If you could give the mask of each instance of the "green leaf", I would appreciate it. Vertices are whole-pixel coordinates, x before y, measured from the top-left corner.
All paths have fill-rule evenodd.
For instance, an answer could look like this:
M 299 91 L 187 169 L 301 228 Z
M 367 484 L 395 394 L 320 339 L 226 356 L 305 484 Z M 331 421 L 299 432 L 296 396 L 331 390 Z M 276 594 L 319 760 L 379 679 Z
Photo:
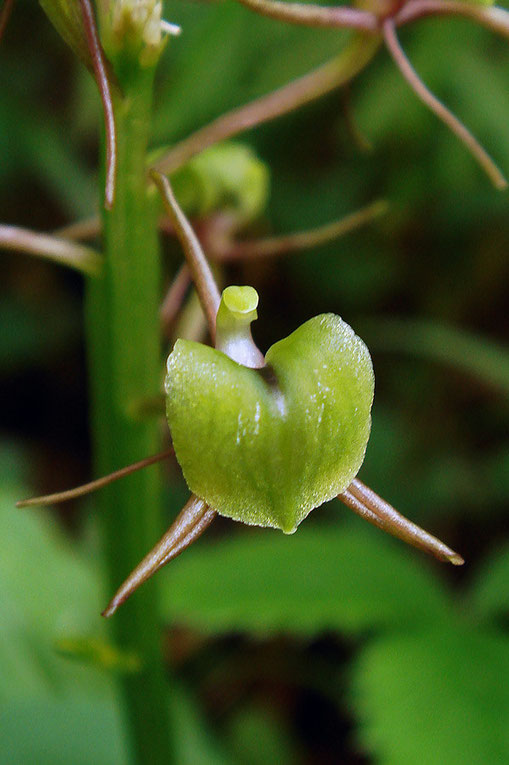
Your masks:
M 176 762 L 180 765 L 235 765 L 229 756 L 211 732 L 205 720 L 197 708 L 192 698 L 181 685 L 173 683 L 169 699 L 173 730 L 178 733 L 175 740 L 176 752 Z
M 158 141 L 167 141 L 185 135 L 227 109 L 237 106 L 290 81 L 293 77 L 303 74 L 339 51 L 347 35 L 336 30 L 297 28 L 258 16 L 231 2 L 198 6 L 183 0 L 175 0 L 171 5 L 171 21 L 181 25 L 183 33 L 161 61 L 161 91 L 155 119 L 154 134 Z
M 27 493 L 12 484 L 2 463 L 0 467 L 2 476 L 0 498 L 0 532 L 3 553 L 0 557 L 0 610 L 2 617 L 0 636 L 0 729 L 2 733 L 2 752 L 9 752 L 8 765 L 57 765 L 67 763 L 90 765 L 99 762 L 109 765 L 121 765 L 126 762 L 120 717 L 109 676 L 58 656 L 54 650 L 55 640 L 70 633 L 98 633 L 101 629 L 99 612 L 100 604 L 98 578 L 91 562 L 84 560 L 76 549 L 72 549 L 46 513 L 40 510 L 27 512 L 16 509 L 14 501 Z
M 478 574 L 472 586 L 472 597 L 474 607 L 479 614 L 488 619 L 502 615 L 509 616 L 509 544 L 496 552 L 491 554 Z
M 91 699 L 85 695 L 49 694 L 39 698 L 12 699 L 0 706 L 0 729 L 2 733 L 2 754 L 9 757 L 1 761 L 12 765 L 88 765 L 125 765 L 127 759 L 122 740 L 120 716 L 113 703 L 100 699 Z
M 3 458 L 0 462 L 0 535 L 2 539 L 2 554 L 0 558 L 0 612 L 2 616 L 0 635 L 0 723 L 2 755 L 8 751 L 8 765 L 97 765 L 124 765 L 129 760 L 125 748 L 123 725 L 112 682 L 113 673 L 124 669 L 136 671 L 136 665 L 119 666 L 119 660 L 127 661 L 129 655 L 117 653 L 115 647 L 101 639 L 70 639 L 68 635 L 100 635 L 104 622 L 99 615 L 103 597 L 99 591 L 99 575 L 93 560 L 85 560 L 57 529 L 53 519 L 42 511 L 17 510 L 13 503 L 27 492 L 14 486 L 9 478 L 10 465 Z M 179 765 L 229 765 L 229 760 L 214 739 L 185 690 L 177 686 L 172 688 L 169 710 L 172 718 Z M 64 649 L 73 654 L 72 660 L 57 654 Z M 112 663 L 111 672 L 106 671 L 108 662 Z M 80 652 L 85 663 L 77 662 Z
M 452 628 L 442 627 L 419 634 L 392 636 L 377 641 L 363 651 L 354 669 L 352 703 L 359 720 L 358 737 L 364 750 L 373 757 L 378 765 L 408 765 L 413 762 L 422 765 L 483 765 L 508 762 L 509 753 L 509 682 L 509 641 L 497 635 L 472 629 L 465 624 Z
M 291 534 L 311 510 L 343 491 L 356 475 L 362 463 L 369 435 L 374 383 L 372 364 L 367 348 L 348 325 L 334 314 L 323 314 L 308 321 L 286 338 L 273 345 L 266 354 L 267 367 L 261 370 L 241 366 L 221 352 L 198 343 L 179 340 L 169 357 L 166 383 L 168 420 L 177 457 L 190 489 L 223 515 L 250 524 L 280 528 Z
M 428 320 L 403 320 L 383 318 L 377 318 L 363 325 L 364 332 L 372 350 L 395 353 L 404 353 L 444 363 L 476 377 L 509 395 L 509 349 L 488 339 L 451 326 Z
M 30 511 L 15 509 L 15 501 L 21 497 L 21 490 L 3 488 L 0 498 L 0 537 L 2 541 L 2 554 L 0 558 L 0 607 L 2 614 L 2 639 L 0 646 L 3 670 L 0 679 L 0 695 L 11 696 L 18 691 L 38 695 L 47 691 L 55 682 L 74 687 L 81 683 L 101 688 L 100 676 L 91 675 L 86 669 L 78 666 L 71 668 L 67 660 L 56 656 L 53 646 L 56 640 L 69 634 L 87 634 L 92 628 L 100 632 L 101 626 L 99 614 L 101 601 L 98 578 L 91 565 L 72 549 L 42 510 Z
M 188 625 L 212 634 L 240 630 L 263 635 L 285 631 L 304 636 L 315 635 L 325 630 L 339 630 L 354 634 L 382 628 L 398 628 L 432 623 L 448 617 L 449 600 L 439 581 L 423 565 L 414 552 L 399 546 L 378 532 L 352 520 L 357 528 L 331 527 L 320 529 L 303 526 L 291 537 L 265 531 L 254 531 L 249 534 L 207 545 L 197 545 L 173 563 L 164 580 L 163 612 L 168 622 Z

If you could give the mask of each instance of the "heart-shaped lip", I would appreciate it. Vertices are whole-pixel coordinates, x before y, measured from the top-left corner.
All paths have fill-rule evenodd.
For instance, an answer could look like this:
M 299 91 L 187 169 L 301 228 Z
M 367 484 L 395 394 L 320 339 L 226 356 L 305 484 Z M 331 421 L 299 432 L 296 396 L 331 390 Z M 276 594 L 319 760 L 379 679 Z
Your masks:
M 363 460 L 370 429 L 370 414 L 374 385 L 372 364 L 367 348 L 346 323 L 332 313 L 312 318 L 289 336 L 272 346 L 266 355 L 267 368 L 255 370 L 240 365 L 220 351 L 194 342 L 179 340 L 168 359 L 167 392 L 167 414 L 176 454 L 190 489 L 221 514 L 249 524 L 277 527 L 290 534 L 311 510 L 344 490 L 355 476 Z

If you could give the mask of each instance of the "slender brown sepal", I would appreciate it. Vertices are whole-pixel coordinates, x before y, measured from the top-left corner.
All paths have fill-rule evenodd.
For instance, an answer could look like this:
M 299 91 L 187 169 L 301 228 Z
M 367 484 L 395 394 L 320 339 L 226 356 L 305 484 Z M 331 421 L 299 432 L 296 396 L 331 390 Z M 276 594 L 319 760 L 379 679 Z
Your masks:
M 367 38 L 363 35 L 355 35 L 339 55 L 308 73 L 291 81 L 285 85 L 244 105 L 222 115 L 178 143 L 162 156 L 154 165 L 154 169 L 165 174 L 170 174 L 184 165 L 194 156 L 212 145 L 284 115 L 318 99 L 333 90 L 352 80 L 372 59 L 381 43 L 379 36 Z
M 16 226 L 0 224 L 0 248 L 24 253 L 44 258 L 53 262 L 73 268 L 88 276 L 96 276 L 100 274 L 103 263 L 103 257 L 92 248 L 66 240 L 61 237 L 36 232 Z
M 52 505 L 80 497 L 102 488 L 107 485 L 132 473 L 168 458 L 174 454 L 173 449 L 169 449 L 122 468 L 108 475 L 69 490 L 52 494 L 19 501 L 16 503 L 16 507 L 21 508 L 32 506 L 39 506 Z
M 448 562 L 454 565 L 464 565 L 464 559 L 442 542 L 403 516 L 371 489 L 356 478 L 343 493 L 337 496 L 343 503 L 356 513 L 372 524 L 407 543 L 432 555 L 444 562 Z
M 65 239 L 73 241 L 80 240 L 86 240 L 96 238 L 101 234 L 101 219 L 99 215 L 95 215 L 74 222 L 61 227 L 53 231 L 53 235 Z
M 386 20 L 382 28 L 386 46 L 396 65 L 406 81 L 418 97 L 456 136 L 463 144 L 487 175 L 495 187 L 500 190 L 506 190 L 508 182 L 493 160 L 473 135 L 466 127 L 427 87 L 413 68 L 400 45 L 396 34 L 395 23 L 391 20 Z
M 295 232 L 275 237 L 270 237 L 263 239 L 234 241 L 222 252 L 213 252 L 214 258 L 221 261 L 242 260 L 278 256 L 320 246 L 341 237 L 362 226 L 370 223 L 388 211 L 388 203 L 384 200 L 379 200 L 334 222 L 307 231 Z
M 198 538 L 213 521 L 217 513 L 202 500 L 192 495 L 170 528 L 150 552 L 145 557 L 124 582 L 101 615 L 109 618 L 117 609 L 123 603 L 148 579 L 163 566 L 182 552 Z
M 179 270 L 171 284 L 162 303 L 159 314 L 162 328 L 165 335 L 169 336 L 170 330 L 178 315 L 182 307 L 188 289 L 191 281 L 191 277 L 189 269 L 185 262 Z
M 509 12 L 504 8 L 493 6 L 487 6 L 472 2 L 462 2 L 458 0 L 407 0 L 393 19 L 397 27 L 423 18 L 442 15 L 461 17 L 467 18 L 504 37 L 509 40 Z
M 114 203 L 116 175 L 117 153 L 116 132 L 112 99 L 110 85 L 104 53 L 99 38 L 94 14 L 90 0 L 79 0 L 89 50 L 95 77 L 99 90 L 104 112 L 106 143 L 106 164 L 105 201 L 105 209 L 111 209 Z
M 374 147 L 372 142 L 363 131 L 357 121 L 352 101 L 351 83 L 347 83 L 342 92 L 342 102 L 346 126 L 349 134 L 357 150 L 363 154 L 367 154 L 372 152 Z
M 184 251 L 188 266 L 203 310 L 207 319 L 211 336 L 215 340 L 216 317 L 220 302 L 220 293 L 209 265 L 199 241 L 194 231 L 179 205 L 174 195 L 168 179 L 159 172 L 152 170 L 149 174 L 160 192 L 167 213 L 175 227 L 176 233 Z
M 378 19 L 376 15 L 368 11 L 343 5 L 324 6 L 310 3 L 290 2 L 282 2 L 278 0 L 237 0 L 243 5 L 258 14 L 292 24 L 314 27 L 319 27 L 349 29 L 354 29 L 373 33 L 378 31 Z

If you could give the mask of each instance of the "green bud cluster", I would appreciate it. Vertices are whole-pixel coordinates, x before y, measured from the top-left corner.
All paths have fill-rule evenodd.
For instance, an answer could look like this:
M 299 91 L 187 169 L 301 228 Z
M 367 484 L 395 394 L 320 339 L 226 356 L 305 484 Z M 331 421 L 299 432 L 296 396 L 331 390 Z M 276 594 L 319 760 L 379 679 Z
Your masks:
M 250 147 L 236 142 L 226 142 L 211 147 L 198 155 L 172 176 L 172 185 L 179 203 L 188 215 L 200 217 L 219 210 L 231 214 L 238 224 L 247 223 L 257 218 L 264 210 L 268 199 L 270 178 L 268 168 L 256 155 Z

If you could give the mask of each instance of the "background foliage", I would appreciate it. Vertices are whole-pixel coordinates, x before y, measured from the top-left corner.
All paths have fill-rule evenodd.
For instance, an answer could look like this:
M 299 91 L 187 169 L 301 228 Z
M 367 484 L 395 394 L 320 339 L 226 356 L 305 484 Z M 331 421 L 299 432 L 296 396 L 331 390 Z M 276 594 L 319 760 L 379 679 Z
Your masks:
M 382 52 L 347 94 L 338 93 L 242 137 L 271 170 L 270 203 L 249 234 L 280 233 L 319 225 L 383 196 L 391 202 L 390 212 L 374 225 L 306 253 L 228 267 L 228 282 L 253 284 L 262 295 L 256 337 L 263 349 L 317 312 L 334 311 L 351 323 L 372 349 L 377 382 L 372 435 L 360 477 L 414 520 L 443 538 L 468 559 L 464 570 L 450 570 L 364 526 L 336 502 L 313 513 L 293 538 L 224 521 L 165 571 L 166 654 L 179 683 L 171 707 L 181 763 L 355 763 L 476 765 L 509 761 L 509 596 L 508 498 L 509 492 L 507 301 L 509 231 L 506 194 L 495 193 L 461 145 L 417 103 L 386 55 Z M 56 512 L 14 510 L 16 498 L 72 485 L 90 476 L 80 278 L 54 266 L 2 252 L 0 293 L 0 395 L 2 402 L 0 509 L 0 664 L 0 763 L 125 764 L 127 757 L 112 678 L 119 672 L 136 671 L 137 656 L 119 655 L 107 641 L 99 611 L 109 594 L 101 590 L 101 557 L 95 527 L 93 498 Z M 47 231 L 95 211 L 99 103 L 90 76 L 76 64 L 33 0 L 19 0 L 0 49 L 0 220 Z M 256 17 L 232 3 L 208 5 L 180 1 L 167 4 L 167 18 L 182 24 L 183 36 L 169 45 L 159 71 L 154 146 L 172 143 L 224 111 L 303 73 L 342 47 L 346 34 L 293 28 Z M 506 43 L 467 23 L 441 19 L 402 32 L 402 40 L 420 75 L 454 108 L 509 173 L 509 49 Z M 167 475 L 168 520 L 177 513 L 186 494 L 175 465 Z M 171 240 L 164 245 L 167 283 L 180 262 L 179 248 Z M 362 152 L 351 132 L 351 118 L 374 147 Z

